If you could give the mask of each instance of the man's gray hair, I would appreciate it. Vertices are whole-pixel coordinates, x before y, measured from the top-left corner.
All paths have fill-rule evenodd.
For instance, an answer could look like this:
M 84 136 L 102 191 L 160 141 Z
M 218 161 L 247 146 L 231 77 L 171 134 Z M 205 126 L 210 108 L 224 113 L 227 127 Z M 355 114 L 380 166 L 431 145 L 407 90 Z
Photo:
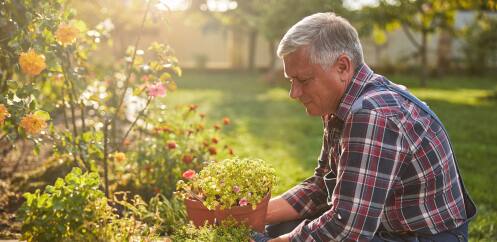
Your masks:
M 295 51 L 300 47 L 307 46 L 310 59 L 312 63 L 320 64 L 325 69 L 335 62 L 341 54 L 345 54 L 351 59 L 354 66 L 356 67 L 364 62 L 362 47 L 356 29 L 345 19 L 330 12 L 325 13 L 318 13 L 305 17 L 289 29 L 280 42 L 277 50 L 277 54 L 281 59 L 286 55 Z

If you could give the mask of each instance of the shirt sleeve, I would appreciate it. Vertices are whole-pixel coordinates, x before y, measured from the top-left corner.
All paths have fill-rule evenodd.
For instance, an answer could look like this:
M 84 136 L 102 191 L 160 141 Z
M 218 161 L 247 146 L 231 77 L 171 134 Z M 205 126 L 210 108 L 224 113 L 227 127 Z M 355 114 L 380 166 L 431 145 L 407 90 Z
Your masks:
M 328 210 L 319 217 L 311 221 L 307 219 L 291 232 L 290 236 L 292 241 L 360 241 L 372 239 L 380 223 L 380 218 L 383 212 L 385 202 L 395 181 L 403 161 L 406 157 L 404 143 L 397 124 L 388 118 L 371 110 L 359 110 L 349 116 L 345 122 L 342 138 L 340 142 L 341 151 L 337 165 L 337 183 L 332 195 L 332 208 Z
M 312 218 L 325 211 L 330 207 L 327 203 L 327 196 L 328 196 L 323 179 L 326 174 L 330 172 L 329 159 L 329 150 L 328 133 L 326 129 L 325 129 L 322 146 L 321 153 L 318 160 L 318 165 L 315 169 L 314 175 L 289 190 L 282 195 L 282 198 L 286 200 L 300 215 L 301 218 Z

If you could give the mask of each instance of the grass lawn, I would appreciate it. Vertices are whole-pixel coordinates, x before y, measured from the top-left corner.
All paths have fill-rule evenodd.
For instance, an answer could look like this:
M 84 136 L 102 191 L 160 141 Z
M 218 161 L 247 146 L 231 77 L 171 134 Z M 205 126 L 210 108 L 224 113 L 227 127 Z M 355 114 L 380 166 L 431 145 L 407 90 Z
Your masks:
M 257 74 L 233 73 L 211 73 L 187 72 L 178 82 L 178 91 L 168 97 L 170 104 L 199 104 L 199 110 L 207 112 L 211 121 L 218 120 L 225 116 L 231 117 L 233 124 L 227 131 L 230 141 L 234 145 L 235 153 L 242 157 L 247 156 L 261 158 L 273 164 L 279 177 L 279 183 L 273 194 L 279 194 L 306 178 L 312 175 L 321 146 L 322 126 L 320 118 L 307 116 L 303 107 L 288 97 L 288 86 L 283 84 L 278 86 L 270 86 L 262 82 Z M 430 80 L 428 88 L 420 88 L 417 79 L 405 76 L 390 76 L 392 81 L 406 85 L 417 96 L 428 103 L 444 123 L 452 139 L 466 185 L 480 210 L 476 222 L 471 223 L 471 241 L 482 241 L 497 240 L 497 191 L 494 186 L 497 182 L 497 141 L 497 81 L 490 78 L 456 77 L 439 78 Z M 494 98 L 485 98 L 493 93 Z

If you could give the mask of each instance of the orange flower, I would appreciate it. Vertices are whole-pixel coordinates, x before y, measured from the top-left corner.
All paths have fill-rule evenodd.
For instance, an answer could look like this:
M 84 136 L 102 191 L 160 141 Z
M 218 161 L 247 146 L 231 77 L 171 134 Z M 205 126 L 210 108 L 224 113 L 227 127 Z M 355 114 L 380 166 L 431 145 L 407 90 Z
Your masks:
M 34 134 L 38 134 L 41 130 L 47 126 L 45 119 L 34 114 L 30 114 L 22 118 L 20 125 L 26 132 L 33 135 Z
M 165 125 L 159 126 L 154 128 L 154 130 L 156 133 L 165 132 L 170 133 L 174 131 L 169 127 L 170 126 L 163 124 Z
M 195 171 L 190 169 L 190 170 L 185 171 L 182 175 L 184 177 L 182 178 L 188 179 L 192 179 L 196 174 L 196 172 Z
M 223 120 L 223 124 L 225 125 L 229 125 L 231 122 L 229 118 L 228 117 L 224 117 Z
M 6 119 L 7 116 L 8 118 L 9 113 L 7 109 L 4 104 L 0 104 L 0 125 L 2 125 L 3 124 L 5 119 Z
M 189 107 L 189 111 L 195 111 L 198 107 L 198 105 L 194 104 L 190 104 Z
M 65 24 L 63 23 L 59 25 L 57 30 L 55 34 L 56 40 L 57 38 L 58 43 L 64 46 L 74 43 L 79 33 L 79 30 L 75 27 L 69 24 Z
M 35 76 L 39 74 L 46 68 L 45 57 L 44 55 L 40 54 L 38 55 L 34 50 L 30 49 L 29 49 L 27 53 L 26 52 L 22 52 L 19 57 L 19 64 L 23 72 L 28 75 Z
M 215 130 L 219 130 L 221 128 L 220 125 L 216 124 L 213 126 Z
M 126 157 L 125 153 L 121 152 L 115 152 L 113 156 L 114 156 L 114 159 L 115 161 L 120 163 L 121 162 L 126 161 L 127 157 Z
M 197 125 L 196 131 L 197 130 L 198 131 L 203 130 L 205 128 L 204 124 L 200 123 L 198 124 Z
M 218 139 L 215 137 L 214 137 L 211 139 L 212 143 L 217 144 L 218 143 Z
M 205 118 L 206 114 L 202 112 L 200 113 L 199 114 L 199 115 L 202 119 Z
M 123 145 L 127 146 L 131 144 L 131 141 L 127 138 L 123 141 Z

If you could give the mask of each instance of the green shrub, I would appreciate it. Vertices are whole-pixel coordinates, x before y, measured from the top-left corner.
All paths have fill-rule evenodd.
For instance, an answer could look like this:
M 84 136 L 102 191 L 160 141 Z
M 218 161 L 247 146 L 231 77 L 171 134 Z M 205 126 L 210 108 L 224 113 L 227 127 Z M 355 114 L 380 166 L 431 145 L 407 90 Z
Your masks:
M 249 240 L 250 229 L 246 226 L 242 224 L 239 224 L 235 221 L 231 219 L 225 220 L 219 226 L 209 225 L 205 225 L 202 227 L 197 228 L 191 223 L 183 226 L 177 229 L 171 237 L 173 241 L 182 242 L 222 242 L 245 241 Z
M 24 194 L 26 201 L 19 211 L 19 217 L 22 221 L 22 239 L 29 241 L 128 241 L 132 239 L 147 240 L 154 237 L 155 229 L 137 220 L 133 216 L 128 214 L 121 217 L 114 212 L 103 192 L 99 190 L 100 182 L 98 174 L 94 172 L 84 173 L 78 168 L 74 168 L 64 179 L 59 178 L 53 186 L 47 186 L 43 193 L 39 190 L 34 193 L 28 193 Z

